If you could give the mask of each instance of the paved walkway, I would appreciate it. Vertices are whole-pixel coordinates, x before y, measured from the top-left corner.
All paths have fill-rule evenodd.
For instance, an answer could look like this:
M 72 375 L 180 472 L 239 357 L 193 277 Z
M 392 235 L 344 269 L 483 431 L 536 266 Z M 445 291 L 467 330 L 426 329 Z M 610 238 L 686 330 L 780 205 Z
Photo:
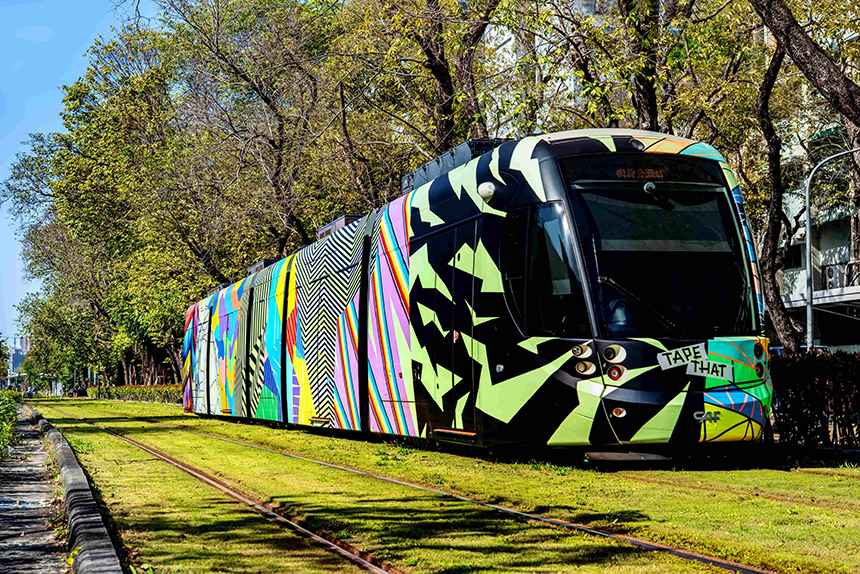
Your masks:
M 58 574 L 67 570 L 63 545 L 56 542 L 54 530 L 49 525 L 51 511 L 50 502 L 55 490 L 55 485 L 48 476 L 46 469 L 47 454 L 37 429 L 29 421 L 23 409 L 18 409 L 18 431 L 24 436 L 9 454 L 0 460 L 0 574 Z

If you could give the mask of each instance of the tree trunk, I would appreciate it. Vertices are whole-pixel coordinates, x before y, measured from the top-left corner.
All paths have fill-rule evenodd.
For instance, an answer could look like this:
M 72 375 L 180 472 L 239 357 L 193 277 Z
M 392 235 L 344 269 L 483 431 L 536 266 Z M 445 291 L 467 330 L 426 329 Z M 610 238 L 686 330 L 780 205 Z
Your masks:
M 488 131 L 485 119 L 478 100 L 473 68 L 474 53 L 475 47 L 466 48 L 465 53 L 455 60 L 455 67 L 459 86 L 464 95 L 462 103 L 464 113 L 470 123 L 470 138 L 488 138 Z
M 464 113 L 470 123 L 470 137 L 475 138 L 488 138 L 488 130 L 486 124 L 486 119 L 483 114 L 478 99 L 474 73 L 474 59 L 476 50 L 483 38 L 490 21 L 490 17 L 499 5 L 502 0 L 489 0 L 483 11 L 470 24 L 463 36 L 462 51 L 454 60 L 455 71 L 460 89 L 464 96 L 462 104 Z
M 779 257 L 782 226 L 784 186 L 781 171 L 781 139 L 775 130 L 769 112 L 769 100 L 785 55 L 783 50 L 778 46 L 763 80 L 756 106 L 757 119 L 767 146 L 768 167 L 770 183 L 770 200 L 768 205 L 766 231 L 760 256 L 764 297 L 768 311 L 777 334 L 784 348 L 794 354 L 800 350 L 800 335 L 793 326 L 782 299 L 776 277 L 781 262 Z
M 852 261 L 860 260 L 860 152 L 851 154 L 851 167 L 850 174 L 852 186 L 851 197 L 855 213 L 851 220 L 852 255 L 851 257 Z M 845 144 L 847 150 L 860 148 L 860 128 L 843 115 L 841 119 L 845 132 Z M 852 273 L 857 273 L 858 270 L 852 270 Z
M 434 133 L 436 152 L 443 153 L 453 147 L 453 133 L 455 125 L 453 115 L 454 85 L 445 53 L 443 22 L 444 15 L 440 6 L 438 0 L 425 0 L 430 20 L 429 29 L 425 35 L 415 33 L 414 38 L 419 45 L 426 59 L 423 65 L 430 73 L 434 80 L 434 106 L 435 126 Z
M 572 53 L 568 55 L 572 64 L 580 73 L 584 84 L 602 87 L 603 83 L 598 75 L 593 69 L 594 62 L 589 55 L 589 49 L 585 37 L 580 31 L 576 31 L 569 39 L 569 45 Z M 599 88 L 598 93 L 599 110 L 594 109 L 593 116 L 599 127 L 618 128 L 618 120 L 615 116 L 615 111 L 612 103 L 606 94 L 607 90 Z
M 123 354 L 122 365 L 122 375 L 123 379 L 122 384 L 125 385 L 131 384 L 131 374 L 130 361 L 127 352 Z
M 642 62 L 633 69 L 633 103 L 637 113 L 637 125 L 639 129 L 654 131 L 659 130 L 656 83 L 657 79 L 657 55 L 655 47 L 659 30 L 659 0 L 618 0 L 619 10 L 626 22 L 630 39 L 630 51 L 633 59 Z
M 784 0 L 748 0 L 777 41 L 779 47 L 791 57 L 793 63 L 802 71 L 805 76 L 839 113 L 845 116 L 856 125 L 860 127 L 860 87 L 849 79 L 836 64 L 813 39 L 809 37 L 798 23 Z

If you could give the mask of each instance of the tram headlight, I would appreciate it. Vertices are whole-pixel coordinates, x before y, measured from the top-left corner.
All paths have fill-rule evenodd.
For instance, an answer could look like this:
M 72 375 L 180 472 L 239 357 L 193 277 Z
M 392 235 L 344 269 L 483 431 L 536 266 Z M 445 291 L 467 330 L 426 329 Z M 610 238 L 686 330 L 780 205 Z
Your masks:
M 759 378 L 763 378 L 765 370 L 763 364 L 757 362 L 755 368 L 756 372 L 756 373 Z
M 755 356 L 757 359 L 761 359 L 764 352 L 764 348 L 763 348 L 762 344 L 757 342 L 754 347 L 754 352 Z
M 589 375 L 596 372 L 596 367 L 593 363 L 586 361 L 582 361 L 576 364 L 575 369 L 579 375 Z
M 580 344 L 573 347 L 571 351 L 574 357 L 583 359 L 589 357 L 592 352 L 591 347 L 586 344 Z
M 603 355 L 606 360 L 611 363 L 620 363 L 626 358 L 627 354 L 625 349 L 619 345 L 611 345 L 606 347 L 603 351 Z
M 624 375 L 625 371 L 624 367 L 617 365 L 611 365 L 607 371 L 607 376 L 613 381 L 617 381 L 621 379 Z
M 478 193 L 483 200 L 488 203 L 492 200 L 497 190 L 495 183 L 491 182 L 482 182 L 478 187 Z

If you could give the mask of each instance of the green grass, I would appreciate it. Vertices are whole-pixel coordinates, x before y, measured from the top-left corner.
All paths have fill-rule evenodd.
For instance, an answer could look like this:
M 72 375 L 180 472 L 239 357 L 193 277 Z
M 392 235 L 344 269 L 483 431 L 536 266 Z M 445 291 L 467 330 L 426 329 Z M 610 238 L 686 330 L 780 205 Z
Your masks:
M 0 391 L 0 460 L 4 456 L 6 447 L 11 445 L 16 441 L 17 427 L 17 415 L 18 401 L 20 398 L 20 393 L 9 391 Z
M 175 468 L 114 437 L 71 419 L 63 419 L 48 411 L 44 413 L 63 431 L 91 478 L 97 498 L 107 507 L 125 546 L 123 554 L 136 571 L 163 573 L 183 572 L 203 574 L 213 572 L 271 573 L 275 572 L 358 573 L 359 569 L 263 517 Z
M 775 470 L 733 470 L 637 471 L 636 475 L 691 484 L 706 484 L 743 492 L 739 494 L 701 491 L 644 483 L 617 474 L 543 462 L 507 463 L 408 448 L 402 446 L 332 438 L 308 433 L 221 422 L 181 414 L 181 409 L 167 405 L 81 401 L 63 401 L 57 407 L 99 422 L 226 479 L 246 490 L 386 558 L 416 571 L 455 572 L 469 568 L 556 571 L 583 565 L 600 570 L 637 571 L 699 568 L 693 565 L 589 538 L 507 519 L 484 510 L 369 479 L 206 438 L 175 432 L 147 423 L 109 417 L 103 411 L 132 416 L 142 416 L 187 429 L 232 438 L 456 492 L 581 523 L 603 527 L 781 572 L 860 571 L 860 554 L 856 533 L 860 526 L 857 512 L 797 505 L 755 497 L 754 490 L 781 496 L 849 503 L 860 499 L 860 483 L 843 476 L 825 476 Z M 43 414 L 56 421 L 57 414 L 45 408 Z

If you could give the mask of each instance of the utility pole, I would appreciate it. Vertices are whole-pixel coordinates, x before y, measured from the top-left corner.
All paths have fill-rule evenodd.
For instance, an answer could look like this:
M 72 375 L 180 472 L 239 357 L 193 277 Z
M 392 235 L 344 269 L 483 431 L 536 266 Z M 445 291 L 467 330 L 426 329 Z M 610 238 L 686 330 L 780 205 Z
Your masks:
M 860 147 L 852 150 L 836 153 L 822 160 L 815 166 L 806 182 L 805 191 L 806 227 L 806 261 L 807 283 L 807 352 L 812 351 L 814 344 L 813 329 L 814 325 L 813 314 L 813 288 L 812 265 L 811 240 L 811 213 L 810 190 L 813 178 L 818 169 L 825 164 L 839 157 L 856 152 L 860 152 Z

